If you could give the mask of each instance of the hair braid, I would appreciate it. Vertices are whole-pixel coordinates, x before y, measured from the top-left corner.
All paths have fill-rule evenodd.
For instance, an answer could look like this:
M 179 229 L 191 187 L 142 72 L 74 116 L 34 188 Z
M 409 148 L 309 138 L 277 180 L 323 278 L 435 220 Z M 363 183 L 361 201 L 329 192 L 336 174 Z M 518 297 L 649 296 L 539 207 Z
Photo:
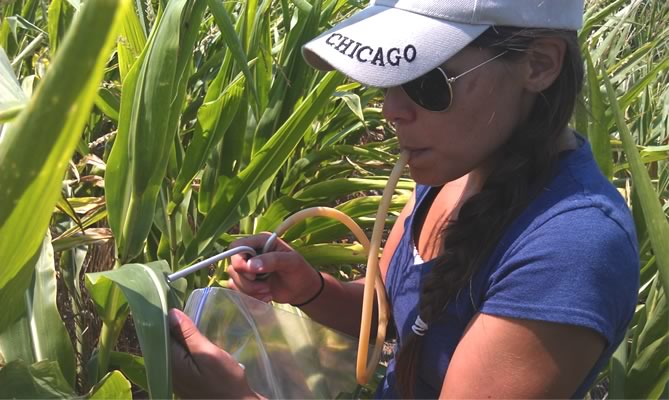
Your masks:
M 447 306 L 470 281 L 482 264 L 491 254 L 508 225 L 519 215 L 542 189 L 554 172 L 557 161 L 556 139 L 566 128 L 574 108 L 577 95 L 581 88 L 583 79 L 583 66 L 575 32 L 569 32 L 541 29 L 524 29 L 492 27 L 471 45 L 511 51 L 510 58 L 528 49 L 532 41 L 537 37 L 556 36 L 564 38 L 567 43 L 567 51 L 561 73 L 554 83 L 538 97 L 527 121 L 513 133 L 510 139 L 499 151 L 496 167 L 487 178 L 480 192 L 468 199 L 459 211 L 457 220 L 449 222 L 447 231 L 443 236 L 442 251 L 429 275 L 423 284 L 420 296 L 419 316 L 430 325 L 438 320 Z M 422 352 L 423 337 L 411 333 L 403 342 L 396 364 L 398 391 L 403 398 L 412 398 L 418 360 Z

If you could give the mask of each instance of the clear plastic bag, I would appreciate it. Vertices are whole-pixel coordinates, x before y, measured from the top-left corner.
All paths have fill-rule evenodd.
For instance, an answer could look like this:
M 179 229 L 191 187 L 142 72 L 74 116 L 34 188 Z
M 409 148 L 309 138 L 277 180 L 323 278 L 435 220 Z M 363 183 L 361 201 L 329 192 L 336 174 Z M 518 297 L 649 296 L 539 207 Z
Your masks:
M 279 309 L 238 292 L 221 288 L 206 288 L 193 291 L 184 309 L 202 333 L 211 341 L 231 354 L 244 368 L 251 388 L 262 395 L 271 398 L 332 398 L 349 396 L 356 389 L 355 371 L 357 340 L 293 313 Z

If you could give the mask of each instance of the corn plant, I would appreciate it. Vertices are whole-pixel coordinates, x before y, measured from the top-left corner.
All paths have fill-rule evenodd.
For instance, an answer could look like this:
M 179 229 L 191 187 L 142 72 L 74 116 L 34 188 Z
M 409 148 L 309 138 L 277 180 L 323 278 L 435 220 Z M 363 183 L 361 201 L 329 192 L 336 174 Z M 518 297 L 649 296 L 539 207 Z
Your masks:
M 371 227 L 389 169 L 396 160 L 397 143 L 380 113 L 380 92 L 346 81 L 340 74 L 315 72 L 302 61 L 300 48 L 303 43 L 362 5 L 342 0 L 253 0 L 242 2 L 163 0 L 146 2 L 122 0 L 17 0 L 0 2 L 0 144 L 0 298 L 8 307 L 0 316 L 0 397 L 132 397 L 132 391 L 142 389 L 152 397 L 172 397 L 166 309 L 179 306 L 195 287 L 225 284 L 225 262 L 218 264 L 212 278 L 206 270 L 170 286 L 164 276 L 223 249 L 238 236 L 273 229 L 292 212 L 314 205 L 334 205 L 365 227 Z M 590 138 L 601 170 L 624 192 L 635 215 L 641 248 L 642 281 L 639 306 L 626 343 L 621 346 L 599 381 L 608 383 L 610 397 L 661 398 L 669 377 L 666 295 L 669 291 L 667 244 L 667 129 L 669 110 L 667 37 L 669 10 L 664 1 L 590 0 L 581 39 L 587 62 L 587 87 L 574 119 L 576 127 Z M 311 263 L 345 280 L 361 276 L 365 257 L 342 226 L 316 218 L 297 225 L 284 235 Z M 121 343 L 131 314 L 141 353 L 122 351 Z M 400 211 L 414 184 L 403 179 L 393 199 L 391 211 Z M 90 311 L 98 322 L 85 327 Z M 64 307 L 73 315 L 73 321 L 61 316 Z M 58 297 L 57 282 L 67 295 Z
M 667 222 L 669 170 L 667 162 L 669 158 L 669 58 L 667 43 L 669 32 L 669 7 L 666 2 L 618 1 L 590 1 L 584 29 L 580 33 L 587 66 L 587 83 L 583 101 L 575 117 L 577 126 L 583 132 L 587 132 L 600 167 L 605 174 L 617 184 L 626 196 L 634 214 L 640 249 L 641 281 L 639 292 L 639 305 L 629 330 L 629 339 L 623 342 L 613 357 L 608 368 L 601 376 L 602 380 L 608 380 L 609 396 L 613 398 L 665 398 L 669 393 L 669 313 L 666 301 L 669 290 L 669 226 Z

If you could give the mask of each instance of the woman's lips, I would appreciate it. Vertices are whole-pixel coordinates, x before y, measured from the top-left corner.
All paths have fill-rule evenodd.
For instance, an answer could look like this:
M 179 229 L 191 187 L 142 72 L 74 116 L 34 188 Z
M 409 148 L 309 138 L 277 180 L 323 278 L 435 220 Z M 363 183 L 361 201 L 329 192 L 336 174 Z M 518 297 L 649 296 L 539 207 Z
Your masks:
M 427 157 L 429 153 L 427 148 L 421 148 L 417 149 L 405 149 L 409 154 L 409 165 L 414 167 L 422 165 L 427 162 Z

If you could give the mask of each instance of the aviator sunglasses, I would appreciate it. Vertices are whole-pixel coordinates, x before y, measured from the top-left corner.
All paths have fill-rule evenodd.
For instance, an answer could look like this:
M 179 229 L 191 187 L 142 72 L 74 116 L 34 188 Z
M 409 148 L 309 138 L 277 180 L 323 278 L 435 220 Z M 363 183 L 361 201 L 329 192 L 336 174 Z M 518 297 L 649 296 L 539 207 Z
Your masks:
M 509 51 L 505 51 L 492 58 L 485 61 L 454 77 L 449 77 L 445 71 L 440 66 L 411 81 L 401 85 L 402 88 L 409 98 L 419 106 L 429 111 L 438 112 L 443 112 L 448 110 L 452 103 L 453 97 L 453 93 L 452 84 L 457 80 L 467 74 L 506 54 Z

